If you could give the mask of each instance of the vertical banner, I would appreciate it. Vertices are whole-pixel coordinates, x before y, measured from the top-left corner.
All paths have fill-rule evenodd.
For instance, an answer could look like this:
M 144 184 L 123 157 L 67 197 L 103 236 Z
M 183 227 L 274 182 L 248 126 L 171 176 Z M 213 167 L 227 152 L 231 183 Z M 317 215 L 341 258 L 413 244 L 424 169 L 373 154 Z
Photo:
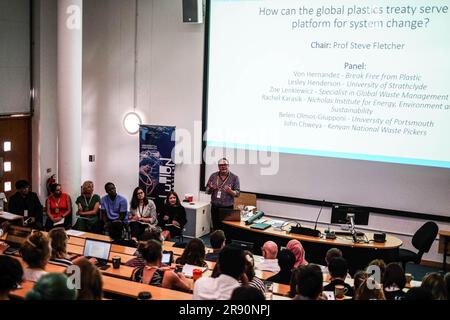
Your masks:
M 140 125 L 140 150 L 139 173 L 139 185 L 145 192 L 148 197 L 153 200 L 158 208 L 162 205 L 168 193 L 173 189 L 174 185 L 175 164 L 172 151 L 175 149 L 175 127 L 167 126 L 160 126 Z

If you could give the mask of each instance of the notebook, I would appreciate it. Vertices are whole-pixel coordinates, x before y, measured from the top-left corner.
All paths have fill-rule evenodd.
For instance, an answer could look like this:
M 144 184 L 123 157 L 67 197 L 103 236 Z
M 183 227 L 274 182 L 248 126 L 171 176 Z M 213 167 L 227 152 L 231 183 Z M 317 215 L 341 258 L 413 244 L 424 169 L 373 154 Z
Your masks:
M 252 225 L 249 227 L 253 229 L 264 230 L 270 227 L 272 225 L 265 223 L 257 223 Z

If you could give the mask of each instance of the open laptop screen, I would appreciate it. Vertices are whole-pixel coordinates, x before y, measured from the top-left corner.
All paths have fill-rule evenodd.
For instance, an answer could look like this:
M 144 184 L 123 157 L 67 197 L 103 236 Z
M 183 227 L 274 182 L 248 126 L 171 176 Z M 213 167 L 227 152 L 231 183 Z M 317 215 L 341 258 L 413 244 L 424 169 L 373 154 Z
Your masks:
M 31 233 L 31 228 L 27 228 L 14 226 L 11 226 L 8 231 L 5 241 L 8 245 L 19 248 L 26 240 L 27 238 Z
M 111 247 L 111 243 L 110 242 L 98 241 L 99 240 L 86 239 L 83 255 L 87 257 L 93 257 L 97 259 L 106 260 L 108 260 Z

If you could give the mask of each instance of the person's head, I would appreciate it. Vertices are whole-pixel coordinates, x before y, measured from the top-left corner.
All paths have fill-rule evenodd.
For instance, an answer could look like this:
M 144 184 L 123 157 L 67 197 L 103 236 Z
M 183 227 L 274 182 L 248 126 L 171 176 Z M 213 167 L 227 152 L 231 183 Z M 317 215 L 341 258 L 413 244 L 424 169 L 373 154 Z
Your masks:
M 25 196 L 29 193 L 30 187 L 30 185 L 28 181 L 24 180 L 19 180 L 15 183 L 15 187 L 18 192 L 23 196 Z
M 363 281 L 357 290 L 356 290 L 354 298 L 356 300 L 386 300 L 381 284 L 377 282 L 374 282 L 369 284 L 369 279 L 367 278 L 364 282 Z
M 289 272 L 293 269 L 296 262 L 296 258 L 294 254 L 290 250 L 286 249 L 284 249 L 279 252 L 278 257 L 278 264 L 280 267 L 280 272 Z
M 308 265 L 303 265 L 298 268 L 295 273 L 296 293 L 301 296 L 313 300 L 317 300 L 321 294 L 323 290 L 323 275 L 320 267 L 314 264 L 310 264 Z
M 79 257 L 73 261 L 73 265 L 79 267 L 81 277 L 80 280 L 80 288 L 78 291 L 78 300 L 101 300 L 103 297 L 103 290 L 102 292 L 103 285 L 102 276 L 100 272 L 96 266 L 90 262 L 87 258 L 83 257 Z
M 245 258 L 244 253 L 242 249 L 227 245 L 223 248 L 219 254 L 218 262 L 220 266 L 220 273 L 227 275 L 236 279 L 240 279 L 245 270 Z
M 68 236 L 66 233 L 65 229 L 61 227 L 53 229 L 48 233 L 49 239 L 50 237 L 51 249 L 52 249 L 51 256 L 53 258 L 65 258 L 65 257 L 67 253 L 67 248 Z
M 332 279 L 340 279 L 344 280 L 346 278 L 348 270 L 348 265 L 345 259 L 341 257 L 337 257 L 337 258 L 332 259 L 329 263 L 328 269 Z
M 385 289 L 392 286 L 396 286 L 401 290 L 405 287 L 406 283 L 406 279 L 405 274 L 403 269 L 399 264 L 395 263 L 389 263 L 386 268 L 384 275 L 383 282 L 383 286 Z
M 305 258 L 305 251 L 300 241 L 294 239 L 289 241 L 286 247 L 286 249 L 291 251 L 294 254 L 295 258 L 295 267 L 299 267 L 301 265 L 306 265 L 307 263 L 306 259 Z
M 160 262 L 162 258 L 162 247 L 161 243 L 155 240 L 149 240 L 144 244 L 140 246 L 139 251 L 141 254 L 144 260 L 149 264 L 155 264 L 159 265 Z
M 229 169 L 229 161 L 225 158 L 223 158 L 218 161 L 218 168 L 220 173 L 223 174 L 227 174 Z
M 142 200 L 145 206 L 146 205 L 148 204 L 148 200 L 143 189 L 140 187 L 138 187 L 134 189 L 131 201 L 131 208 L 134 209 L 138 208 L 139 205 Z
M 41 268 L 39 269 L 44 269 L 50 257 L 51 251 L 49 240 L 47 236 L 43 232 L 38 231 L 31 234 L 22 245 L 20 249 L 20 253 L 24 261 L 25 261 L 29 268 L 34 269 Z
M 93 182 L 91 181 L 85 181 L 82 186 L 82 194 L 85 195 L 91 195 L 93 194 L 94 186 Z
M 444 278 L 446 285 L 448 297 L 450 297 L 450 272 L 447 272 Z
M 372 260 L 368 265 L 368 267 L 370 266 L 374 267 L 378 267 L 380 271 L 380 277 L 381 277 L 380 281 L 382 282 L 384 277 L 384 274 L 386 269 L 386 265 L 384 261 L 385 260 L 379 259 L 374 259 L 376 260 Z
M 328 250 L 325 257 L 325 261 L 327 265 L 328 266 L 330 262 L 333 258 L 342 257 L 343 257 L 342 251 L 340 249 L 336 248 L 332 248 Z
M 360 270 L 356 272 L 354 276 L 354 286 L 355 292 L 360 286 L 368 277 L 367 273 L 364 271 Z
M 404 296 L 404 300 L 410 300 L 429 301 L 433 300 L 432 293 L 427 290 L 421 287 L 414 287 L 410 289 L 409 289 Z
M 261 301 L 265 300 L 265 297 L 263 293 L 258 289 L 254 287 L 250 287 L 240 286 L 233 290 L 230 300 L 244 300 L 257 301 Z
M 77 296 L 77 290 L 68 285 L 69 284 L 67 276 L 63 273 L 50 273 L 41 277 L 38 282 L 34 285 L 33 289 L 26 294 L 25 299 L 28 300 L 76 300 Z
M 225 242 L 226 240 L 224 232 L 221 230 L 217 230 L 210 234 L 210 243 L 212 248 L 216 250 L 219 249 L 223 248 L 225 246 Z
M 433 298 L 433 300 L 447 300 L 447 291 L 445 282 L 444 278 L 440 273 L 434 272 L 426 275 L 422 280 L 422 282 L 421 287 L 430 292 Z
M 179 206 L 181 205 L 180 200 L 178 194 L 174 191 L 170 191 L 167 196 L 166 201 L 166 205 L 175 206 Z
M 269 241 L 265 242 L 262 248 L 262 254 L 265 259 L 276 259 L 278 252 L 278 247 L 276 243 L 272 241 Z
M 149 240 L 155 240 L 161 242 L 162 244 L 164 240 L 162 236 L 162 229 L 158 226 L 153 226 L 151 225 L 146 228 L 144 232 L 141 236 L 139 240 L 142 242 L 145 242 Z
M 111 222 L 108 229 L 109 237 L 115 241 L 122 240 L 124 236 L 124 228 L 123 223 L 119 220 L 118 220 Z
M 56 197 L 60 197 L 62 194 L 62 189 L 61 184 L 55 183 L 50 185 L 50 190 L 52 194 Z
M 115 186 L 112 182 L 109 182 L 105 184 L 105 190 L 109 197 L 111 198 L 115 198 L 117 195 L 116 187 Z
M 252 253 L 250 251 L 246 250 L 244 251 L 245 263 L 245 273 L 249 281 L 252 281 L 255 275 L 255 269 L 254 271 L 255 264 L 254 257 Z
M 9 256 L 0 255 L 0 299 L 4 298 L 6 299 L 10 291 L 16 289 L 18 284 L 22 283 L 23 275 L 23 270 L 22 266 L 18 260 Z
M 181 264 L 188 264 L 203 267 L 205 263 L 205 256 L 206 252 L 205 246 L 202 240 L 197 238 L 195 238 L 190 241 L 189 242 L 185 248 L 182 255 L 179 260 Z

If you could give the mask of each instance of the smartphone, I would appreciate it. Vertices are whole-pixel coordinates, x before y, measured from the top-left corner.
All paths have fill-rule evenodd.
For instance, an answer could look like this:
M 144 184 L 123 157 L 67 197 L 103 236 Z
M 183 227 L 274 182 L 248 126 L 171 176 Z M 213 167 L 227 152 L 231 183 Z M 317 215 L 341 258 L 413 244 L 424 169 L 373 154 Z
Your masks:
M 173 252 L 171 251 L 164 251 L 163 254 L 162 260 L 162 264 L 168 265 L 170 266 L 173 262 Z

